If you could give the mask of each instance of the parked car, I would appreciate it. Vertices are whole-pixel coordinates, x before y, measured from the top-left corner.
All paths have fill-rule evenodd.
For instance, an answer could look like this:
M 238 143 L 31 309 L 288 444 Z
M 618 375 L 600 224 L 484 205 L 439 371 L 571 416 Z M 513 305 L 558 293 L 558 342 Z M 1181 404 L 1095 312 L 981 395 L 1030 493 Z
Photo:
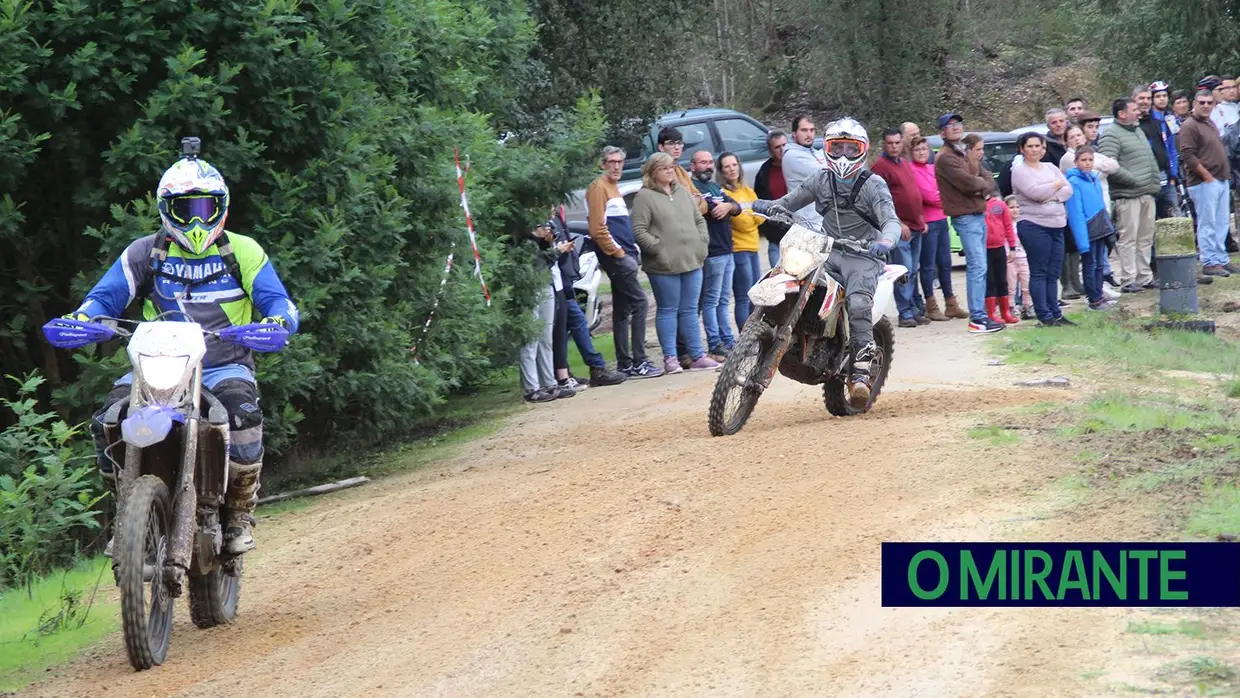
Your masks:
M 683 134 L 685 146 L 679 164 L 687 169 L 694 152 L 705 149 L 716 155 L 729 150 L 740 158 L 746 182 L 752 186 L 757 171 L 768 157 L 766 138 L 772 129 L 740 111 L 718 108 L 698 108 L 668 113 L 659 118 L 642 137 L 640 151 L 628 153 L 619 187 L 621 194 L 630 206 L 634 195 L 641 187 L 641 166 L 655 150 L 659 130 L 669 126 L 677 128 Z M 586 216 L 584 189 L 571 192 L 565 208 L 567 221 L 586 221 Z
M 1048 132 L 1048 126 L 1044 123 L 1021 127 L 1010 131 L 1011 134 L 1018 135 L 1027 132 L 1036 132 L 1044 134 Z M 1109 125 L 1115 120 L 1110 116 L 1104 116 L 1099 119 L 1100 128 L 1100 132 L 1104 130 Z
M 1016 141 L 1019 134 L 1012 132 L 975 132 L 983 138 L 983 164 L 997 180 L 999 172 L 1017 155 Z M 956 232 L 949 222 L 949 230 L 952 242 L 952 250 L 959 256 L 964 257 L 963 248 Z M 934 154 L 942 147 L 943 143 L 941 136 L 929 136 L 926 141 Z

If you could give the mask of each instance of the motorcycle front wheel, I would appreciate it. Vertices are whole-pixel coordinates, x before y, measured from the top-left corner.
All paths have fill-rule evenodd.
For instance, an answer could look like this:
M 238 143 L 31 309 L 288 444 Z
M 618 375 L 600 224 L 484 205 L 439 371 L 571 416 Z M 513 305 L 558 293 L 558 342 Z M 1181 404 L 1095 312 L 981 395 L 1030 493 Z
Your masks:
M 761 367 L 768 364 L 766 354 L 774 348 L 774 331 L 761 317 L 750 317 L 733 348 L 728 355 L 713 390 L 708 415 L 708 425 L 712 436 L 734 435 L 741 429 L 751 415 L 763 389 L 759 383 Z
M 871 364 L 872 375 L 871 394 L 865 406 L 859 409 L 853 406 L 849 399 L 848 376 L 831 375 L 823 383 L 824 402 L 827 409 L 833 416 L 852 416 L 868 412 L 875 403 L 884 384 L 889 371 L 894 353 L 894 332 L 890 321 L 885 317 L 873 326 L 874 341 L 877 349 L 876 355 Z
M 168 488 L 163 480 L 153 475 L 144 475 L 136 480 L 124 503 L 124 508 L 118 518 L 118 532 L 113 556 L 120 593 L 123 634 L 129 661 L 135 669 L 141 671 L 163 663 L 167 653 L 173 622 L 174 603 L 164 579 L 164 567 L 170 541 L 170 522 L 171 500 Z

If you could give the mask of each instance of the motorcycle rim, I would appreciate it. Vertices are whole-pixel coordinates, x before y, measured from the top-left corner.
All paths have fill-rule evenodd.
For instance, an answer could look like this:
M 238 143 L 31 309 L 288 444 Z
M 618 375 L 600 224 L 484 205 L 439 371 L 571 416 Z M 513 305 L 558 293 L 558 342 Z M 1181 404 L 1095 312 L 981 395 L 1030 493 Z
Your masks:
M 713 390 L 708 416 L 708 426 L 713 437 L 736 434 L 744 425 L 750 416 L 761 394 L 760 373 L 771 344 L 770 329 L 761 318 L 751 318 L 727 358 Z

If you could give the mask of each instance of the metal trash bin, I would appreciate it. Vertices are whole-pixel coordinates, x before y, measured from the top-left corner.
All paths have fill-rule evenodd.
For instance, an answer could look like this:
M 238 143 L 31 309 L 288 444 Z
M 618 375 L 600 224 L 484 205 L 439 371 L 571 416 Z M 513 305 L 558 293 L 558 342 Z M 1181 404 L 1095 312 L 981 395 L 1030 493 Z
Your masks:
M 1157 256 L 1157 281 L 1160 291 L 1159 313 L 1168 314 L 1197 314 L 1199 310 L 1196 288 L 1197 282 L 1198 256 L 1194 254 Z

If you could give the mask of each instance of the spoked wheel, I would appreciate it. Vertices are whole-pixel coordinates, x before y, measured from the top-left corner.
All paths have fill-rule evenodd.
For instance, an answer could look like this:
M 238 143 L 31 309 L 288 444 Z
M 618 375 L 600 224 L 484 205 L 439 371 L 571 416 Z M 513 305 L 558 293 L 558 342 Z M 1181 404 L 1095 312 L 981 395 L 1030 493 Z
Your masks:
M 894 352 L 894 332 L 889 320 L 885 317 L 873 326 L 874 339 L 877 350 L 876 355 L 871 362 L 872 379 L 870 396 L 863 408 L 854 407 L 849 400 L 848 376 L 831 376 L 823 384 L 825 408 L 832 414 L 838 416 L 851 416 L 868 412 L 875 403 L 888 375 Z
M 236 617 L 241 587 L 242 561 L 239 557 L 232 565 L 230 570 L 221 565 L 207 575 L 189 578 L 189 594 L 188 598 L 192 621 L 200 628 L 208 628 L 223 624 L 231 623 Z
M 174 605 L 164 578 L 164 566 L 170 541 L 170 496 L 166 484 L 158 477 L 146 475 L 137 479 L 126 499 L 124 508 L 119 517 L 119 530 L 114 548 L 114 558 L 121 599 L 122 622 L 128 657 L 134 668 L 141 671 L 163 663 L 169 647 Z
M 738 432 L 749 418 L 761 394 L 760 373 L 767 352 L 774 344 L 773 330 L 759 317 L 754 317 L 746 324 L 737 342 L 729 353 L 713 390 L 708 415 L 708 424 L 712 436 L 732 435 Z

